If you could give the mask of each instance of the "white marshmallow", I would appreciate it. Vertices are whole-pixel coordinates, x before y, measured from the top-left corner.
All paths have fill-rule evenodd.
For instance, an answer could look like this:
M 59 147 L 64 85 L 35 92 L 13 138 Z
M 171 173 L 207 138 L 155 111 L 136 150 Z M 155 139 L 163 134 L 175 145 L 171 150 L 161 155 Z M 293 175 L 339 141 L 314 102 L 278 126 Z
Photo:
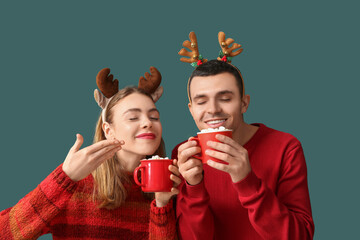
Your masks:
M 151 160 L 158 159 L 156 160 L 163 159 L 170 159 L 167 157 L 163 158 L 157 155 L 156 155 L 152 156 L 152 157 L 147 159 L 147 160 Z
M 224 128 L 226 127 L 221 126 L 218 128 L 212 128 L 202 129 L 200 133 L 216 132 L 221 131 L 232 131 L 229 129 Z

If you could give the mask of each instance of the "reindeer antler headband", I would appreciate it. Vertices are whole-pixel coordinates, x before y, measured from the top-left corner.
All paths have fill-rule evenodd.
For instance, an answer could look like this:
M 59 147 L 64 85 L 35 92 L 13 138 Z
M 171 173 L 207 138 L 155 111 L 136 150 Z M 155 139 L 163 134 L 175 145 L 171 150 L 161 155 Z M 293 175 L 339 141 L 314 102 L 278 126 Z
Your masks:
M 230 64 L 236 69 L 237 69 L 240 75 L 242 80 L 243 90 L 242 96 L 244 96 L 245 92 L 244 84 L 242 76 L 239 70 L 233 65 L 231 63 L 233 57 L 239 55 L 243 50 L 242 46 L 239 44 L 233 42 L 235 41 L 231 38 L 226 39 L 225 33 L 220 31 L 218 34 L 218 39 L 221 49 L 217 60 L 223 61 Z M 196 36 L 194 32 L 190 32 L 189 37 L 190 41 L 186 39 L 183 43 L 183 47 L 186 47 L 180 50 L 178 54 L 184 57 L 179 60 L 183 62 L 190 63 L 195 68 L 208 61 L 208 60 L 203 58 L 199 53 L 197 40 Z M 189 90 L 189 80 L 187 86 Z M 188 51 L 186 48 L 190 49 L 192 51 Z M 188 96 L 190 103 L 190 96 Z M 184 58 L 188 56 L 190 58 Z
M 94 89 L 94 96 L 95 100 L 98 104 L 103 110 L 102 115 L 103 122 L 105 122 L 105 115 L 107 106 L 111 99 L 119 90 L 119 82 L 117 79 L 113 80 L 113 76 L 111 73 L 109 76 L 110 70 L 109 68 L 105 68 L 100 70 L 96 78 L 97 85 L 99 89 Z M 146 72 L 145 77 L 141 76 L 139 80 L 138 87 L 140 89 L 142 89 L 151 95 L 155 103 L 159 99 L 163 92 L 163 88 L 160 84 L 162 79 L 160 72 L 154 67 L 150 67 L 150 73 Z M 102 93 L 101 95 L 100 90 Z

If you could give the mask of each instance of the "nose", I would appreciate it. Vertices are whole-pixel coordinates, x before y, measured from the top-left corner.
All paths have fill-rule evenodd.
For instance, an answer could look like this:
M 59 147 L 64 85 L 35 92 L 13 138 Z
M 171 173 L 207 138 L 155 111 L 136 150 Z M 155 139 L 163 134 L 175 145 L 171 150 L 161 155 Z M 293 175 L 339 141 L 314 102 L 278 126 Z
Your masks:
M 221 108 L 217 101 L 214 99 L 208 101 L 207 112 L 210 114 L 216 114 L 220 112 L 221 112 Z
M 148 117 L 144 117 L 142 122 L 141 124 L 141 128 L 151 128 L 152 126 L 152 122 Z

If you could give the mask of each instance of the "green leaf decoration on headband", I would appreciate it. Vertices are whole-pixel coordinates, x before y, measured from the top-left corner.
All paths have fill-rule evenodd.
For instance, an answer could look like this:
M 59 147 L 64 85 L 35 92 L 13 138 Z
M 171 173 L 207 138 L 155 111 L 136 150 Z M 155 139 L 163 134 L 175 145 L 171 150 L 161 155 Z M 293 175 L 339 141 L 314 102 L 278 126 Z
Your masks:
M 220 50 L 219 55 L 219 56 L 221 59 L 224 55 L 222 50 Z
M 229 63 L 231 63 L 233 57 L 227 56 L 226 55 L 226 60 L 222 60 Z M 223 59 L 225 55 L 221 49 L 219 53 L 219 58 L 217 59 L 221 58 L 219 59 Z
M 202 55 L 199 55 L 198 60 L 196 62 L 192 62 L 191 65 L 192 66 L 195 68 L 204 63 L 204 59 L 203 59 Z

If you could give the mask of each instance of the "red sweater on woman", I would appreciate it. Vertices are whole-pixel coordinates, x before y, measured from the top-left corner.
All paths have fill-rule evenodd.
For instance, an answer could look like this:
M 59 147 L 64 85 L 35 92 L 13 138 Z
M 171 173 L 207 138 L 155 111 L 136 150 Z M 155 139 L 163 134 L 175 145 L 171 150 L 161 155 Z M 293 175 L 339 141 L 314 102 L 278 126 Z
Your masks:
M 44 234 L 51 233 L 54 239 L 158 239 L 176 239 L 175 216 L 171 200 L 168 205 L 162 208 L 157 208 L 154 201 L 149 200 L 144 197 L 140 188 L 134 183 L 129 185 L 128 196 L 125 203 L 119 207 L 113 210 L 101 209 L 97 207 L 97 203 L 93 201 L 93 179 L 92 175 L 78 182 L 72 181 L 62 170 L 62 166 L 59 166 L 35 189 L 18 202 L 14 207 L 5 210 L 0 213 L 0 239 L 35 239 Z
M 298 240 L 312 239 L 314 231 L 314 225 L 312 217 L 307 180 L 307 170 L 303 152 L 300 142 L 292 135 L 269 128 L 262 124 L 255 124 L 260 127 L 255 134 L 243 147 L 247 149 L 252 170 L 246 178 L 234 184 L 229 174 L 205 165 L 203 166 L 204 172 L 204 179 L 200 184 L 193 186 L 184 183 L 179 187 L 180 193 L 177 197 L 177 204 L 176 208 L 180 237 L 187 240 L 194 239 L 270 239 L 283 240 L 287 239 Z M 173 151 L 172 158 L 177 158 L 177 151 L 178 145 Z

